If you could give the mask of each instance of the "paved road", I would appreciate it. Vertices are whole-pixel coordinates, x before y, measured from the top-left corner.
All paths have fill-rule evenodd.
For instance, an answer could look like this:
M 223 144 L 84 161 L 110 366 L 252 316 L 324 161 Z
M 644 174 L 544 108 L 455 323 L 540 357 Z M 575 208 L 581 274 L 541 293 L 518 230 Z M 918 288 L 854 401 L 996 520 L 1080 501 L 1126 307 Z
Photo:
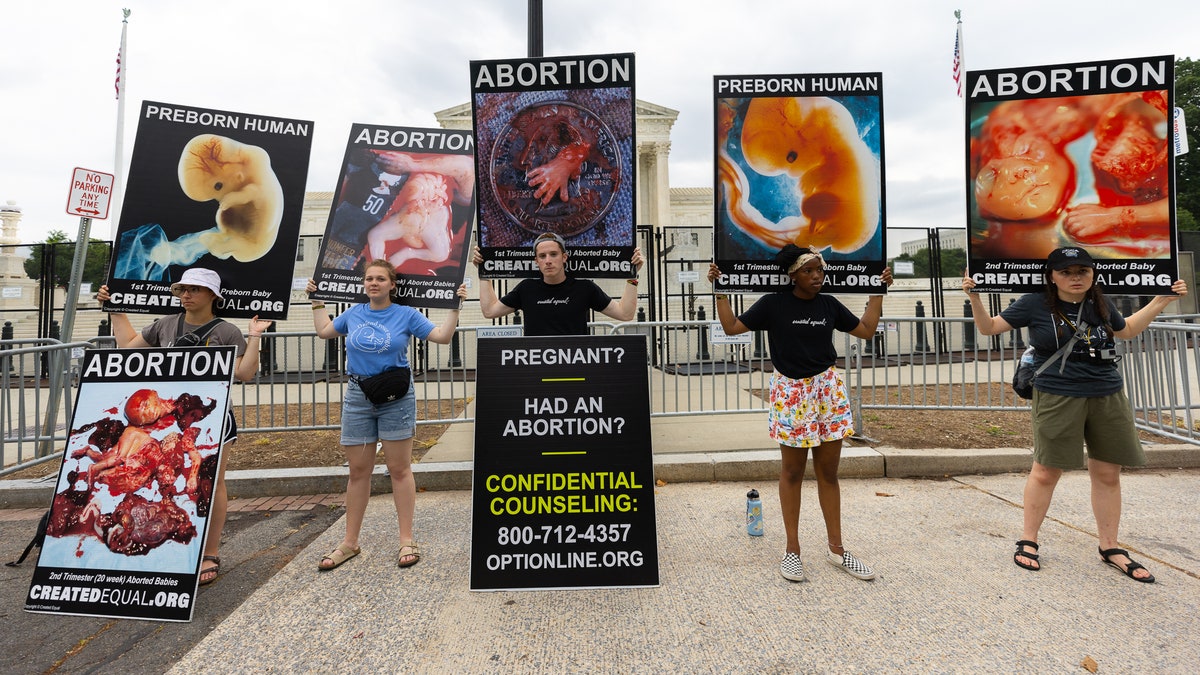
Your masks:
M 217 582 L 200 590 L 192 623 L 169 623 L 82 617 L 66 617 L 25 612 L 23 608 L 36 556 L 17 567 L 0 566 L 0 656 L 0 673 L 89 673 L 96 672 L 163 673 L 237 610 L 255 592 L 345 512 L 339 508 L 320 506 L 309 510 L 248 511 L 229 514 L 221 553 L 224 573 Z M 0 557 L 5 563 L 16 558 L 31 537 L 38 520 L 28 518 L 0 522 Z
M 1157 574 L 1159 584 L 1142 586 L 1099 562 L 1085 473 L 1066 474 L 1042 534 L 1043 572 L 1024 572 L 1010 562 L 1020 520 L 1021 473 L 941 479 L 843 479 L 846 543 L 881 573 L 877 581 L 861 582 L 824 563 L 817 554 L 824 539 L 812 483 L 805 486 L 801 533 L 810 580 L 794 585 L 776 573 L 784 543 L 770 481 L 667 484 L 656 489 L 661 579 L 660 588 L 477 593 L 468 590 L 470 494 L 464 490 L 419 494 L 416 528 L 426 556 L 416 568 L 397 570 L 394 515 L 388 494 L 371 499 L 361 556 L 331 573 L 317 573 L 314 562 L 340 539 L 339 511 L 234 514 L 224 554 L 234 565 L 226 577 L 200 595 L 193 624 L 71 619 L 27 614 L 19 610 L 30 572 L 4 568 L 0 611 L 9 629 L 1 639 L 1 672 L 163 672 L 180 673 L 363 671 L 440 673 L 609 672 L 988 672 L 1079 673 L 1088 658 L 1104 673 L 1192 673 L 1200 659 L 1200 517 L 1200 470 L 1151 470 L 1127 473 L 1122 543 Z M 766 537 L 749 538 L 741 522 L 745 490 L 753 485 L 765 493 Z M 3 551 L 14 550 L 12 529 L 4 522 Z

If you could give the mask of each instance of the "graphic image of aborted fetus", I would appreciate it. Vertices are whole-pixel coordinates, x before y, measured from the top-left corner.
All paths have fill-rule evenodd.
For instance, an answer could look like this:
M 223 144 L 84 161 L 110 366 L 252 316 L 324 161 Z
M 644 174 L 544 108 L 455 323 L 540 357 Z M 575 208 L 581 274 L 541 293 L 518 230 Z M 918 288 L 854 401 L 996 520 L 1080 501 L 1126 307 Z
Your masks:
M 216 231 L 201 232 L 200 241 L 210 254 L 222 259 L 233 257 L 240 262 L 251 262 L 264 256 L 275 243 L 284 207 L 282 187 L 272 168 L 269 155 L 262 148 L 214 134 L 203 134 L 193 138 L 184 148 L 178 168 L 180 186 L 189 198 L 198 201 L 217 200 Z
M 517 168 L 525 172 L 529 186 L 534 189 L 534 196 L 544 206 L 557 196 L 561 202 L 569 202 L 571 182 L 579 179 L 585 161 L 591 160 L 607 171 L 610 167 L 602 152 L 594 152 L 599 136 L 585 124 L 573 124 L 573 122 L 585 122 L 586 118 L 573 106 L 540 105 L 530 115 L 513 122 L 519 125 L 526 140 L 525 148 L 516 159 Z
M 972 149 L 975 198 L 981 215 L 987 218 L 1017 221 L 1038 220 L 1057 216 L 1075 193 L 1076 167 L 1066 153 L 1065 145 L 1087 134 L 1101 111 L 1112 98 L 1108 96 L 1077 96 L 1010 101 L 999 104 L 987 116 L 976 145 Z
M 454 203 L 469 208 L 473 197 L 474 183 L 474 163 L 470 155 L 441 155 L 423 156 L 397 152 L 381 153 L 378 162 L 389 171 L 408 176 L 387 213 L 367 234 L 369 259 L 386 259 L 398 268 L 411 260 L 426 261 L 434 266 L 451 258 L 454 240 Z M 388 255 L 389 246 L 399 243 L 400 249 Z
M 789 243 L 846 253 L 856 251 L 872 240 L 878 228 L 880 217 L 880 191 L 877 159 L 860 134 L 851 113 L 840 102 L 824 97 L 756 98 L 738 109 L 724 101 L 718 110 L 718 178 L 729 218 L 737 228 L 774 251 Z M 785 176 L 796 179 L 795 189 L 800 203 L 800 214 L 785 216 L 777 221 L 767 218 L 752 201 L 750 180 L 730 154 L 727 144 L 741 109 L 740 148 L 748 167 L 761 176 Z
M 1064 232 L 1080 243 L 1116 247 L 1129 254 L 1149 257 L 1169 255 L 1170 204 L 1169 199 L 1169 140 L 1171 131 L 1164 91 L 1119 94 L 1099 116 L 1093 132 L 1097 143 L 1090 156 L 1099 204 L 1084 203 L 1068 208 L 1063 224 Z

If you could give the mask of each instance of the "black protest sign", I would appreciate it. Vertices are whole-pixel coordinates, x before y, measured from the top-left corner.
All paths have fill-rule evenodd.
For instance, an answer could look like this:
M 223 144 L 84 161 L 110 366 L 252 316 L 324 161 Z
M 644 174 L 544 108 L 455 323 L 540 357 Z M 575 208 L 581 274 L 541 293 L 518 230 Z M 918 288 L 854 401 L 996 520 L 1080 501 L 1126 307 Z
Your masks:
M 397 297 L 402 304 L 452 309 L 460 304 L 455 292 L 463 280 L 471 243 L 471 226 L 475 213 L 475 182 L 474 140 L 471 132 L 446 129 L 430 129 L 353 124 L 314 276 L 317 291 L 310 296 L 315 299 L 343 302 L 367 302 L 362 283 L 366 264 L 384 258 L 395 266 L 398 278 Z
M 142 106 L 109 273 L 110 298 L 104 309 L 124 313 L 172 314 L 179 311 L 179 301 L 168 290 L 188 267 L 209 268 L 220 274 L 223 299 L 218 302 L 219 313 L 226 318 L 286 319 L 290 296 L 313 131 L 313 122 L 144 101 Z
M 470 588 L 474 590 L 543 589 L 658 586 L 659 579 L 645 338 L 641 336 L 571 336 L 480 340 L 479 347 Z
M 47 532 L 24 608 L 31 612 L 188 622 L 192 616 L 213 491 L 221 459 L 221 446 L 236 355 L 233 346 L 208 347 L 123 350 L 91 350 L 85 353 L 67 447 L 63 451 Z
M 479 244 L 483 261 L 480 267 L 481 278 L 536 278 L 541 275 L 535 263 L 533 245 L 539 235 L 550 232 L 564 238 L 569 255 L 565 272 L 579 278 L 629 278 L 633 269 L 630 260 L 635 248 L 636 183 L 634 61 L 633 53 L 484 61 L 471 61 L 472 110 L 477 150 Z

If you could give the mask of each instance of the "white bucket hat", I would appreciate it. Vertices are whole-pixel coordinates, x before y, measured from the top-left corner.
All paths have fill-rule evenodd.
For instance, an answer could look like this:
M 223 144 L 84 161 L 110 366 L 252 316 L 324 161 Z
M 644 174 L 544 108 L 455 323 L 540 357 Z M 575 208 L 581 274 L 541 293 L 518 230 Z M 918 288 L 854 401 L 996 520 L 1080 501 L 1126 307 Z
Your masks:
M 185 271 L 179 280 L 170 286 L 170 292 L 176 296 L 180 296 L 182 286 L 198 286 L 206 288 L 212 291 L 218 300 L 223 300 L 221 292 L 221 280 L 219 275 L 213 270 L 202 268 L 192 268 Z

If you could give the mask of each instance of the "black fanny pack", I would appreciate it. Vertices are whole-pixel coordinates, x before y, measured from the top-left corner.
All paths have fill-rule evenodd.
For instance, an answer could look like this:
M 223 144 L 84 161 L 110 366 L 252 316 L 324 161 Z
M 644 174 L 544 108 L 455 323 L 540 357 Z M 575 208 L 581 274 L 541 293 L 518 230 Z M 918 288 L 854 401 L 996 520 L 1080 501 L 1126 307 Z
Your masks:
M 365 378 L 351 375 L 351 379 L 356 382 L 368 400 L 375 405 L 380 405 L 397 400 L 405 396 L 408 392 L 412 372 L 406 366 L 387 370 L 379 374 Z

